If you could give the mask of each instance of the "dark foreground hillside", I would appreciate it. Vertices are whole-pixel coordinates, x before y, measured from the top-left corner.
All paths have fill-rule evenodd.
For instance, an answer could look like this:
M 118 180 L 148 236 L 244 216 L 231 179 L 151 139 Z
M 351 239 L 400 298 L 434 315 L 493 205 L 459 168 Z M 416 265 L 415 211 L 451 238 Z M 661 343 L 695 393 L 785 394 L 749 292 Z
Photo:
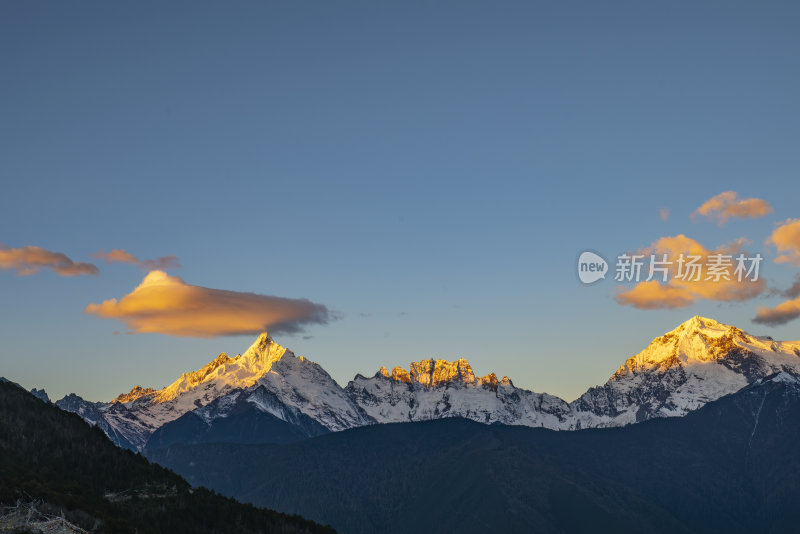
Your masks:
M 796 378 L 783 374 L 718 400 L 682 418 L 654 420 L 622 428 L 559 432 L 524 427 L 488 426 L 460 419 L 370 426 L 327 435 L 288 445 L 176 445 L 147 452 L 152 458 L 186 476 L 188 480 L 253 503 L 323 521 L 346 533 L 551 532 L 793 532 L 800 523 L 800 389 Z
M 13 504 L 19 499 L 41 500 L 49 510 L 62 510 L 69 521 L 87 530 L 112 533 L 272 533 L 296 534 L 334 532 L 328 527 L 323 527 L 297 516 L 290 516 L 240 503 L 202 488 L 193 491 L 184 479 L 164 468 L 150 463 L 139 455 L 114 446 L 99 429 L 89 427 L 78 415 L 65 412 L 40 400 L 13 383 L 0 381 L 0 504 Z

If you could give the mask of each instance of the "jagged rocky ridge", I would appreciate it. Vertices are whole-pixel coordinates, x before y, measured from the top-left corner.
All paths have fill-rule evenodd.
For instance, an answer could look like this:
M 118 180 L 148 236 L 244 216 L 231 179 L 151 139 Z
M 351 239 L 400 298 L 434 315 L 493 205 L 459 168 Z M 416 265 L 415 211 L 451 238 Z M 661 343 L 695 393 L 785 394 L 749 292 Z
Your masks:
M 409 372 L 397 366 L 390 374 L 384 367 L 370 379 L 358 374 L 345 388 L 349 395 L 374 421 L 382 423 L 426 420 L 447 417 L 462 417 L 485 423 L 520 424 L 528 426 L 543 426 L 549 428 L 568 428 L 568 420 L 571 410 L 569 404 L 557 397 L 544 393 L 536 393 L 518 388 L 505 376 L 499 381 L 494 373 L 483 377 L 475 377 L 469 363 L 463 359 L 452 362 L 431 359 L 412 363 Z
M 159 428 L 159 440 L 187 434 L 187 427 L 200 434 L 219 436 L 220 427 L 230 428 L 234 419 L 221 426 L 215 422 L 234 415 L 253 425 L 254 409 L 270 416 L 269 426 L 279 421 L 298 426 L 296 436 L 306 436 L 371 424 L 462 417 L 484 423 L 496 423 L 568 430 L 581 428 L 621 426 L 657 417 L 681 416 L 775 372 L 800 373 L 800 343 L 782 342 L 750 335 L 737 328 L 696 316 L 651 343 L 645 350 L 627 360 L 604 385 L 591 388 L 571 404 L 555 396 L 518 388 L 506 376 L 499 380 L 494 373 L 477 378 L 467 361 L 424 360 L 412 363 L 408 371 L 397 366 L 391 373 L 383 366 L 372 378 L 358 375 L 343 389 L 319 365 L 291 352 L 263 333 L 244 354 L 231 358 L 223 354 L 196 372 L 183 374 L 176 382 L 159 391 L 138 387 L 109 403 L 89 403 L 72 394 L 57 402 L 58 407 L 79 413 L 88 423 L 97 425 L 119 445 L 140 451 Z M 278 425 L 282 437 L 288 435 L 285 427 Z M 257 428 L 265 429 L 265 420 L 259 420 Z

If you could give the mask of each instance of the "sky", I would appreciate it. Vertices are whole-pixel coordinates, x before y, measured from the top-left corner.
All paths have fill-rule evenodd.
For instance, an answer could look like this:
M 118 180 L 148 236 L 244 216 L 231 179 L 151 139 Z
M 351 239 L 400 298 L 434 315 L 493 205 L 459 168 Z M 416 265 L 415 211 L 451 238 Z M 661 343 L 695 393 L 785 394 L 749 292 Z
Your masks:
M 54 399 L 73 391 L 90 400 L 108 400 L 136 385 L 162 387 L 222 353 L 242 353 L 266 327 L 277 341 L 323 366 L 342 386 L 354 376 L 429 358 L 468 358 L 476 374 L 508 375 L 518 386 L 574 399 L 591 386 L 603 383 L 627 358 L 693 315 L 711 317 L 754 334 L 800 340 L 800 295 L 790 290 L 800 269 L 800 120 L 800 4 L 793 2 L 134 2 L 10 2 L 0 2 L 0 374 L 30 388 L 43 386 Z M 762 255 L 759 280 L 716 284 L 615 281 L 613 272 L 619 253 L 688 253 Z M 609 276 L 589 285 L 578 279 L 577 258 L 587 249 L 608 261 Z

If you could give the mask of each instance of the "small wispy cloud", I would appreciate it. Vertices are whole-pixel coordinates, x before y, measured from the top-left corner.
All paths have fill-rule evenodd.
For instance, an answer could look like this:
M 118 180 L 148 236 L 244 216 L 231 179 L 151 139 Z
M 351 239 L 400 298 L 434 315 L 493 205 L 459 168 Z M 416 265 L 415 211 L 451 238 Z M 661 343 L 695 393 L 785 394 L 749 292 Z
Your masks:
M 752 319 L 754 322 L 771 326 L 775 326 L 787 323 L 799 317 L 800 317 L 800 298 L 797 298 L 785 301 L 772 308 L 761 306 L 758 307 L 756 317 Z
M 698 207 L 692 215 L 692 220 L 697 221 L 701 216 L 717 222 L 720 226 L 725 224 L 731 218 L 757 218 L 765 216 L 773 211 L 771 205 L 764 200 L 756 198 L 741 199 L 735 191 L 726 191 L 711 198 Z
M 800 297 L 800 272 L 795 277 L 795 281 L 790 287 L 780 293 L 785 297 L 791 299 L 795 298 Z
M 65 254 L 58 252 L 53 252 L 37 246 L 29 246 L 14 248 L 10 248 L 4 244 L 0 244 L 0 270 L 14 270 L 18 275 L 25 276 L 37 273 L 42 269 L 49 269 L 61 276 L 97 275 L 100 271 L 96 266 L 90 263 L 75 262 Z
M 154 259 L 149 259 L 141 260 L 134 255 L 122 249 L 114 249 L 109 252 L 101 251 L 95 253 L 91 256 L 104 261 L 106 264 L 115 263 L 121 263 L 137 265 L 142 271 L 163 270 L 181 267 L 177 256 L 173 255 L 164 256 Z
M 800 273 L 797 273 L 791 286 L 784 290 L 773 290 L 769 295 L 774 296 L 778 295 L 787 299 L 787 300 L 772 308 L 762 306 L 758 307 L 756 316 L 752 321 L 771 326 L 775 326 L 786 323 L 800 316 Z
M 659 216 L 661 220 L 665 222 L 669 219 L 670 213 L 669 209 L 663 207 L 659 209 Z

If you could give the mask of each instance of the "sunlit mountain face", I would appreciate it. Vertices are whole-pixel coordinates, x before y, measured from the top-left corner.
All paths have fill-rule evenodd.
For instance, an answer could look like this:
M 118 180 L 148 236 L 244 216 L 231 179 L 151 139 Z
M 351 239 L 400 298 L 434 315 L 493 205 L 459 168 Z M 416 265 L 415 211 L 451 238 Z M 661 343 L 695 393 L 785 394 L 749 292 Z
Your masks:
M 367 424 L 371 421 L 363 412 L 319 365 L 301 356 L 297 356 L 272 340 L 265 332 L 244 353 L 232 358 L 223 353 L 197 371 L 186 373 L 164 389 L 146 393 L 135 387 L 128 395 L 136 398 L 125 402 L 87 403 L 71 395 L 57 402 L 60 407 L 86 416 L 87 420 L 104 428 L 112 439 L 138 450 L 143 448 L 151 434 L 157 429 L 191 411 L 199 409 L 218 399 L 217 406 L 224 406 L 244 392 L 249 393 L 260 387 L 278 398 L 290 411 L 298 411 L 318 421 L 322 428 L 333 431 Z
M 622 426 L 660 417 L 679 417 L 775 372 L 800 373 L 800 344 L 753 336 L 733 326 L 696 316 L 652 341 L 643 351 L 625 361 L 603 386 L 594 387 L 570 403 L 550 394 L 533 392 L 516 386 L 507 376 L 498 380 L 494 372 L 482 377 L 476 376 L 466 358 L 452 362 L 432 359 L 411 363 L 409 371 L 398 367 L 390 373 L 383 367 L 371 377 L 358 375 L 344 387 L 339 386 L 321 366 L 277 344 L 267 333 L 261 335 L 245 352 L 232 358 L 223 353 L 199 370 L 183 374 L 177 381 L 161 390 L 144 389 L 138 386 L 109 403 L 86 403 L 75 395 L 56 401 L 62 408 L 79 413 L 90 423 L 100 426 L 117 444 L 142 451 L 153 433 L 161 429 L 159 440 L 170 433 L 169 424 L 191 413 L 179 423 L 184 437 L 189 427 L 206 434 L 214 423 L 228 417 L 225 428 L 233 429 L 231 414 L 266 414 L 284 429 L 281 441 L 373 424 L 418 421 L 457 417 L 488 424 L 518 425 L 559 430 Z M 237 430 L 232 430 L 239 440 L 254 441 Z M 267 431 L 259 431 L 259 439 L 269 439 Z M 223 440 L 218 427 L 212 434 Z M 300 429 L 287 430 L 297 424 Z

